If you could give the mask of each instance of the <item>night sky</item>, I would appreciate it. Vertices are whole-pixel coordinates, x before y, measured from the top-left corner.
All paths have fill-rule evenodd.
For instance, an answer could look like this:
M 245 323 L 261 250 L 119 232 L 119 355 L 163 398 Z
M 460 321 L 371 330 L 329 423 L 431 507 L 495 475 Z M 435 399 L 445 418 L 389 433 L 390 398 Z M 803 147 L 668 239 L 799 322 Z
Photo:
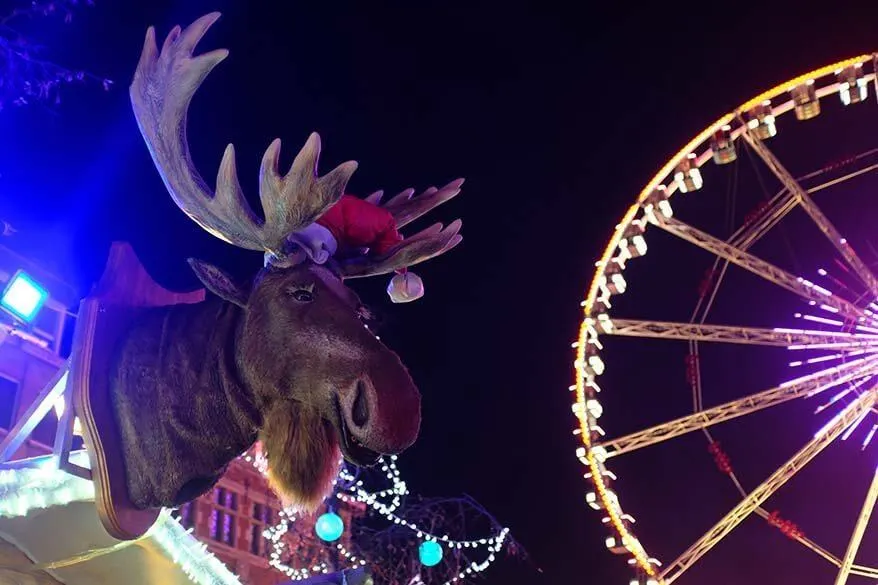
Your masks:
M 574 454 L 570 344 L 578 330 L 579 305 L 599 255 L 618 218 L 665 159 L 710 122 L 757 93 L 807 70 L 878 48 L 872 2 L 824 3 L 810 10 L 801 3 L 710 4 L 654 3 L 642 10 L 628 3 L 585 4 L 517 1 L 325 2 L 214 0 L 98 0 L 95 8 L 78 12 L 72 25 L 47 24 L 42 33 L 54 59 L 116 81 L 109 93 L 89 86 L 66 92 L 60 106 L 4 111 L 0 117 L 0 214 L 19 228 L 18 246 L 52 263 L 84 292 L 100 272 L 111 240 L 129 240 L 153 276 L 169 289 L 192 289 L 198 284 L 183 260 L 196 255 L 245 278 L 261 265 L 261 255 L 232 248 L 201 231 L 174 207 L 149 157 L 130 110 L 127 91 L 147 26 L 156 25 L 161 40 L 174 24 L 186 24 L 214 9 L 224 14 L 202 42 L 199 49 L 229 48 L 232 55 L 211 74 L 192 105 L 188 131 L 196 164 L 211 185 L 226 143 L 235 143 L 242 186 L 254 202 L 259 161 L 272 138 L 284 139 L 281 165 L 284 169 L 312 130 L 323 136 L 323 171 L 350 158 L 361 162 L 349 189 L 355 194 L 429 187 L 465 176 L 464 193 L 429 216 L 435 222 L 463 218 L 463 245 L 416 270 L 426 282 L 427 297 L 411 305 L 392 306 L 383 294 L 383 276 L 352 285 L 385 317 L 382 338 L 402 356 L 422 390 L 424 419 L 419 442 L 399 461 L 413 491 L 427 495 L 471 494 L 507 526 L 531 555 L 527 563 L 505 559 L 487 573 L 486 583 L 511 585 L 543 583 L 624 583 L 629 576 L 623 560 L 606 552 L 599 520 L 583 502 L 587 487 Z M 675 524 L 701 490 L 684 475 L 688 491 L 658 498 L 650 489 L 661 471 L 651 462 L 627 486 L 640 506 L 667 507 L 661 523 Z M 662 409 L 664 386 L 643 375 L 616 408 Z M 688 284 L 646 270 L 640 282 L 691 302 L 699 270 Z M 874 131 L 859 145 L 801 164 L 803 171 L 874 144 Z M 690 541 L 736 501 L 728 498 L 698 520 Z M 808 583 L 807 575 L 779 572 L 774 583 Z M 819 476 L 812 502 L 825 502 L 827 491 Z M 752 488 L 775 467 L 754 470 Z M 711 464 L 700 444 L 698 474 Z M 654 542 L 663 538 L 660 523 L 647 530 Z M 802 443 L 794 440 L 780 451 L 788 455 Z

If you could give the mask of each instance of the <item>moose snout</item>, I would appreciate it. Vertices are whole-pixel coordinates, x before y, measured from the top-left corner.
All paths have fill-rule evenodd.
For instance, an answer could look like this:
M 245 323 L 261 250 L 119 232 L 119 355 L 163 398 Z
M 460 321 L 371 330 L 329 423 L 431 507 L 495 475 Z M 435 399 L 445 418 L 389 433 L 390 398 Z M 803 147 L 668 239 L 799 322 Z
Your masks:
M 397 360 L 386 360 L 372 368 L 366 376 L 356 382 L 346 403 L 351 434 L 361 444 L 369 449 L 382 454 L 396 454 L 411 446 L 417 438 L 420 425 L 420 394 L 404 366 Z

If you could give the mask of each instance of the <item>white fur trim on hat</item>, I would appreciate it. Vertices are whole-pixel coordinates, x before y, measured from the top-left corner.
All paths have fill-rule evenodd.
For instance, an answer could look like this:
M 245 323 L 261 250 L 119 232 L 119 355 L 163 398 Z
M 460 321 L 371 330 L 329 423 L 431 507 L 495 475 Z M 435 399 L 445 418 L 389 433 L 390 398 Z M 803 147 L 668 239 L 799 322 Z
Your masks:
M 422 279 L 412 272 L 407 271 L 401 274 L 396 274 L 391 280 L 387 287 L 387 292 L 393 303 L 404 303 L 411 302 L 420 298 L 424 295 L 424 285 Z

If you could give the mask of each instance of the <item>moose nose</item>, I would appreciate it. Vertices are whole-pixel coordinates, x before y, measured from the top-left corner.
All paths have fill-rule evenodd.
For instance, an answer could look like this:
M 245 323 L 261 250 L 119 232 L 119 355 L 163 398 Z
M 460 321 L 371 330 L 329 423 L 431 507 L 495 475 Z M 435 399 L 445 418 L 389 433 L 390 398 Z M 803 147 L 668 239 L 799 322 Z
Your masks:
M 369 407 L 367 399 L 366 391 L 364 382 L 361 380 L 357 382 L 356 392 L 351 413 L 352 421 L 355 426 L 362 428 L 369 422 Z
M 370 410 L 370 418 L 367 430 L 369 448 L 384 454 L 397 454 L 412 445 L 417 438 L 420 424 L 420 394 L 408 372 L 396 355 L 388 350 L 380 359 L 376 359 L 365 378 Z

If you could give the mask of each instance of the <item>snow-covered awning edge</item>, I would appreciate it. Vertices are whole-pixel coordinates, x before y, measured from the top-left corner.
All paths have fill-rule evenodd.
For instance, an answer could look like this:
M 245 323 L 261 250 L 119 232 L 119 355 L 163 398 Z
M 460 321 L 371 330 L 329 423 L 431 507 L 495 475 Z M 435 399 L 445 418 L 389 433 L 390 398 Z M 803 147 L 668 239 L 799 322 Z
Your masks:
M 0 517 L 22 517 L 34 510 L 66 505 L 73 502 L 94 500 L 94 488 L 92 482 L 69 474 L 59 469 L 55 457 L 46 457 L 44 463 L 31 467 L 0 470 Z M 156 522 L 143 538 L 151 540 L 184 571 L 191 581 L 197 585 L 242 585 L 239 579 L 197 539 L 172 516 L 170 510 L 164 510 Z M 78 451 L 70 454 L 71 463 L 87 468 L 89 464 L 85 451 Z

